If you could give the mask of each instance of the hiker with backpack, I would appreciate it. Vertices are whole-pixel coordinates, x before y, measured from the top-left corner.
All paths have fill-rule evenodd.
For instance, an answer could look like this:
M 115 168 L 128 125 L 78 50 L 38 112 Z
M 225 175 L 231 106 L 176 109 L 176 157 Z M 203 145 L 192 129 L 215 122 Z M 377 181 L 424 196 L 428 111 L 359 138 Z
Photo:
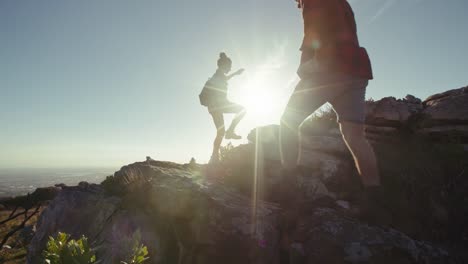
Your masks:
M 366 50 L 359 45 L 355 19 L 352 9 L 347 0 L 295 0 L 302 12 L 304 24 L 304 39 L 300 49 L 302 53 L 300 65 L 297 72 L 300 80 L 289 100 L 281 119 L 281 152 L 283 167 L 290 173 L 299 173 L 304 170 L 297 164 L 300 160 L 300 129 L 302 122 L 321 106 L 327 102 L 331 104 L 337 115 L 340 129 L 343 138 L 353 157 L 360 176 L 365 196 L 379 192 L 380 180 L 375 153 L 365 136 L 364 124 L 365 118 L 365 97 L 366 89 L 369 80 L 373 79 L 371 64 Z
M 213 150 L 210 163 L 215 163 L 219 161 L 219 151 L 223 138 L 230 139 L 241 139 L 241 137 L 235 133 L 235 128 L 245 115 L 246 112 L 244 107 L 238 104 L 231 102 L 227 99 L 228 85 L 228 81 L 235 76 L 242 74 L 244 70 L 240 69 L 232 74 L 228 75 L 232 68 L 232 60 L 224 53 L 220 53 L 217 63 L 218 68 L 212 77 L 208 80 L 199 96 L 201 104 L 207 107 L 215 125 L 217 132 L 213 145 Z M 223 115 L 229 113 L 236 114 L 229 127 L 227 130 L 225 130 L 224 117 Z

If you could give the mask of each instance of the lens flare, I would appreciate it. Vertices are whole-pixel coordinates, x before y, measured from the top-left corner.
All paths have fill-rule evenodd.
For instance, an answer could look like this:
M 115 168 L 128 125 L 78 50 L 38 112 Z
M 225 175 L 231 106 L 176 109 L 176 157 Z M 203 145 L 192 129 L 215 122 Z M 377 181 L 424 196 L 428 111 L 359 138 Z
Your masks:
M 281 108 L 279 91 L 281 91 L 280 84 L 276 83 L 273 77 L 274 70 L 270 67 L 268 68 L 262 68 L 257 70 L 249 76 L 246 85 L 242 88 L 243 92 L 239 97 L 239 103 L 244 106 L 250 119 L 254 120 L 257 125 L 272 123 L 276 123 L 281 113 Z

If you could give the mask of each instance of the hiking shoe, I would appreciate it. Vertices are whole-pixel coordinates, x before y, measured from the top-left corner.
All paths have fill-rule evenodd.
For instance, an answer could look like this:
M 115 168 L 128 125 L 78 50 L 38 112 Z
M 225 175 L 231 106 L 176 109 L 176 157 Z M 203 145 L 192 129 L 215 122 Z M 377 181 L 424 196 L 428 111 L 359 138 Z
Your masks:
M 236 134 L 232 131 L 227 131 L 225 137 L 227 139 L 231 139 L 238 140 L 242 138 L 241 136 Z

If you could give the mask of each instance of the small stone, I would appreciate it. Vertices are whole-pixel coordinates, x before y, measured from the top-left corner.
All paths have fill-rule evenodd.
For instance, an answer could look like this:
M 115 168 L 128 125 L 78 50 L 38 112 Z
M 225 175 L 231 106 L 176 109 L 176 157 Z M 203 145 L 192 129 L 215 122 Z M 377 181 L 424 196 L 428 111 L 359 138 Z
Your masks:
M 350 203 L 347 201 L 342 200 L 338 200 L 337 199 L 336 204 L 339 206 L 347 210 L 351 209 L 350 208 Z
M 81 181 L 83 182 L 79 182 L 78 186 L 82 188 L 87 189 L 89 187 L 89 183 L 85 181 Z
M 353 243 L 352 243 L 345 248 L 344 250 L 347 255 L 345 258 L 345 261 L 348 261 L 352 263 L 360 263 L 369 261 L 369 260 L 372 255 L 372 254 L 368 247 L 357 242 Z

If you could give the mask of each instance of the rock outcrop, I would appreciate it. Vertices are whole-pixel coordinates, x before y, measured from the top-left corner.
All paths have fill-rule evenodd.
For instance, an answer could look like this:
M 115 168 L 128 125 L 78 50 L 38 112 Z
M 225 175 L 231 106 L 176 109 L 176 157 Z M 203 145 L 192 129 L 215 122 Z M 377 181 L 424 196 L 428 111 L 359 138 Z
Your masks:
M 457 143 L 463 145 L 468 144 L 468 87 L 464 87 L 457 89 L 448 91 L 443 93 L 432 95 L 423 101 L 410 95 L 403 99 L 396 99 L 393 97 L 387 97 L 375 102 L 368 102 L 367 107 L 367 116 L 366 120 L 368 137 L 373 140 L 391 140 L 396 138 L 395 135 L 402 130 L 424 136 L 428 137 L 436 142 L 442 142 Z
M 293 245 L 294 248 L 302 249 L 306 254 L 305 263 L 416 263 L 449 263 L 452 261 L 448 252 L 443 249 L 435 247 L 424 241 L 416 241 L 405 235 L 393 229 L 385 229 L 360 223 L 355 220 L 340 215 L 337 211 L 326 208 L 319 208 L 314 210 L 306 217 L 300 220 L 303 224 L 300 229 L 306 232 L 303 245 L 299 244 Z
M 421 100 L 411 95 L 407 95 L 404 99 L 397 99 L 393 97 L 386 97 L 380 100 L 373 102 L 368 102 L 367 107 L 367 116 L 366 123 L 376 125 L 387 127 L 397 127 L 404 123 L 408 122 L 411 116 L 421 111 L 423 109 Z
M 464 188 L 468 188 L 468 181 L 463 179 L 467 176 L 468 154 L 460 147 L 467 143 L 463 133 L 468 104 L 466 97 L 466 87 L 431 97 L 424 102 L 412 96 L 408 96 L 404 99 L 386 98 L 376 102 L 368 102 L 367 137 L 372 141 L 377 154 L 387 197 L 384 204 L 386 212 L 378 216 L 382 225 L 392 226 L 414 237 L 440 241 L 459 241 L 454 243 L 467 244 L 468 230 L 464 222 L 468 221 L 468 211 L 462 201 L 466 199 Z M 302 128 L 302 146 L 301 163 L 310 169 L 305 174 L 297 177 L 295 191 L 302 194 L 303 201 L 324 197 L 332 198 L 336 205 L 347 208 L 351 205 L 347 201 L 353 201 L 360 191 L 359 178 L 349 153 L 340 135 L 335 121 L 329 115 L 324 118 L 313 118 L 305 123 Z M 249 140 L 255 145 L 258 160 L 273 159 L 279 162 L 279 157 L 271 154 L 278 148 L 278 126 L 267 126 L 255 129 L 249 136 Z M 294 181 L 284 182 L 273 176 L 279 171 L 270 165 L 263 168 L 264 172 L 269 174 L 268 179 L 275 179 L 277 185 L 284 186 Z M 453 100 L 453 108 L 448 110 L 451 100 Z M 276 194 L 280 188 L 272 188 Z M 444 111 L 454 111 L 444 115 Z M 271 186 L 276 185 L 264 180 Z M 241 157 L 246 155 L 237 154 Z
M 253 263 L 280 263 L 281 233 L 286 228 L 282 220 L 287 209 L 281 205 L 258 200 L 254 204 L 252 198 L 241 194 L 223 184 L 204 180 L 200 175 L 208 172 L 202 167 L 194 170 L 183 165 L 151 161 L 132 164 L 124 167 L 101 185 L 85 184 L 63 190 L 43 213 L 37 225 L 37 231 L 29 247 L 28 261 L 35 264 L 49 236 L 61 231 L 69 233 L 76 237 L 84 234 L 98 247 L 97 257 L 105 263 L 116 263 L 125 256 L 127 242 L 137 230 L 142 234 L 142 242 L 148 247 L 150 254 L 150 263 Z M 292 239 L 289 243 L 291 263 L 385 263 L 377 260 L 391 261 L 387 263 L 454 263 L 448 252 L 427 242 L 416 241 L 396 230 L 370 226 L 351 219 L 338 208 L 322 207 L 315 203 L 299 214 L 299 223 L 294 224 L 290 233 Z
M 151 263 L 218 263 L 222 258 L 224 263 L 276 263 L 275 251 L 277 240 L 276 221 L 279 207 L 259 200 L 253 207 L 250 197 L 245 197 L 221 185 L 201 181 L 199 172 L 193 171 L 186 166 L 170 163 L 152 161 L 132 164 L 124 167 L 101 185 L 83 185 L 63 190 L 43 213 L 37 225 L 37 231 L 29 247 L 28 261 L 36 264 L 49 236 L 54 235 L 59 231 L 69 233 L 76 237 L 84 234 L 99 247 L 97 257 L 105 263 L 117 263 L 125 257 L 126 241 L 130 240 L 133 234 L 138 231 L 142 234 L 142 242 L 149 248 Z
M 423 107 L 421 100 L 411 95 L 407 95 L 405 99 L 397 99 L 393 97 L 387 97 L 375 102 L 371 101 L 367 102 L 366 127 L 367 136 L 370 140 L 377 141 L 391 141 L 396 139 L 399 131 L 409 126 L 407 125 L 412 122 L 412 117 L 416 115 L 422 111 Z
M 387 97 L 380 100 L 367 102 L 366 119 L 366 135 L 373 142 L 391 142 L 400 140 L 403 134 L 411 134 L 426 137 L 436 142 L 443 143 L 453 143 L 468 147 L 468 87 L 464 87 L 431 96 L 424 101 L 411 95 L 407 95 L 404 99 L 397 99 L 393 97 Z M 335 122 L 331 120 L 318 118 L 312 118 L 302 126 L 303 139 L 301 143 L 305 152 L 303 156 L 307 164 L 320 159 L 316 155 L 332 155 L 345 156 L 349 154 Z M 279 137 L 279 125 L 271 125 L 254 129 L 248 136 L 249 142 L 254 143 L 259 141 L 266 159 L 280 160 L 278 143 Z
M 421 128 L 416 132 L 429 136 L 436 141 L 446 141 L 468 145 L 468 87 L 449 91 L 431 96 L 423 102 L 424 108 L 422 114 L 427 118 L 422 121 Z
M 460 124 L 461 125 L 468 125 L 468 86 L 458 89 L 451 90 L 443 93 L 433 95 L 429 97 L 423 102 L 424 108 L 424 114 L 429 115 L 433 123 L 445 124 L 454 125 Z
M 466 125 L 468 103 L 466 89 L 462 88 L 431 97 L 423 101 L 408 95 L 405 99 L 386 98 L 369 104 L 367 120 L 367 133 L 374 143 L 384 184 L 382 210 L 374 212 L 375 222 L 367 222 L 356 218 L 353 209 L 361 191 L 359 178 L 352 160 L 333 119 L 313 120 L 303 127 L 302 173 L 286 174 L 281 171 L 279 151 L 279 127 L 274 125 L 258 128 L 250 132 L 248 144 L 224 150 L 222 163 L 216 166 L 200 165 L 193 160 L 189 165 L 157 161 L 150 159 L 125 166 L 99 185 L 82 183 L 75 187 L 64 187 L 42 214 L 28 252 L 28 263 L 37 263 L 48 237 L 60 231 L 69 233 L 74 237 L 86 235 L 97 248 L 97 257 L 104 263 L 116 263 L 128 254 L 128 243 L 136 232 L 141 233 L 141 242 L 148 247 L 150 255 L 149 263 L 180 263 L 185 264 L 236 263 L 301 263 L 466 263 L 457 250 L 463 251 L 468 243 L 468 210 L 465 203 L 466 199 L 468 158 L 466 154 L 457 150 L 437 148 L 434 142 L 448 142 L 431 134 L 440 127 L 443 135 L 462 135 Z M 463 136 L 455 138 L 457 144 L 465 142 Z

